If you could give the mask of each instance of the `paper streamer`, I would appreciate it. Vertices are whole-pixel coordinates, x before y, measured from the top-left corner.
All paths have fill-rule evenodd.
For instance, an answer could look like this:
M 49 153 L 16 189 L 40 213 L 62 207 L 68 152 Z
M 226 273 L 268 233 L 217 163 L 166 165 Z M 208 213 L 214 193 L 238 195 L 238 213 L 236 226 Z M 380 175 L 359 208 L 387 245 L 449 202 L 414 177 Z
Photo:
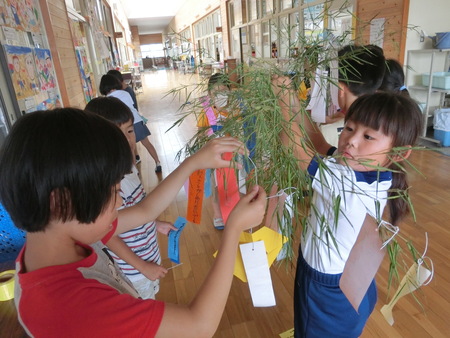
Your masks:
M 216 170 L 218 190 L 219 202 L 223 220 L 225 224 L 231 211 L 240 199 L 239 190 L 236 174 L 234 168 L 221 168 Z M 226 160 L 232 160 L 232 153 L 224 153 L 222 157 Z
M 205 170 L 203 168 L 202 170 L 198 170 L 191 174 L 189 181 L 188 201 L 187 206 L 187 220 L 193 223 L 198 224 L 201 222 L 202 208 L 204 193 Z
M 205 112 L 206 117 L 210 126 L 217 125 L 217 119 L 213 109 L 210 104 L 210 100 L 207 96 L 202 98 L 201 103 Z M 207 129 L 206 134 L 209 136 L 213 135 L 213 130 L 211 127 Z
M 251 295 L 254 307 L 266 307 L 275 306 L 276 304 L 272 283 L 269 267 L 266 255 L 266 251 L 263 240 L 251 243 L 241 244 L 240 249 L 243 261 Z
M 207 169 L 205 173 L 205 177 L 204 192 L 204 196 L 205 198 L 209 198 L 212 194 L 211 183 L 211 169 Z
M 291 329 L 279 334 L 280 338 L 294 338 L 294 328 Z
M 384 305 L 380 310 L 382 314 L 386 320 L 391 326 L 394 324 L 394 320 L 392 310 L 395 305 L 400 298 L 408 294 L 413 292 L 420 287 L 426 283 L 432 276 L 432 272 L 423 266 L 416 263 L 414 263 L 407 272 L 400 283 L 395 295 L 388 304 Z
M 0 274 L 0 301 L 6 301 L 10 300 L 14 298 L 14 282 L 15 270 L 8 270 L 1 273 Z
M 168 241 L 168 256 L 171 261 L 177 264 L 181 263 L 180 262 L 179 255 L 179 238 L 183 229 L 188 221 L 186 219 L 182 217 L 178 217 L 174 225 L 177 229 L 178 230 L 172 230 L 169 232 Z
M 387 250 L 381 249 L 382 243 L 379 235 L 377 222 L 371 216 L 367 215 L 360 230 L 359 234 L 346 262 L 344 268 L 339 284 L 340 288 L 357 313 L 361 302 L 377 272 Z

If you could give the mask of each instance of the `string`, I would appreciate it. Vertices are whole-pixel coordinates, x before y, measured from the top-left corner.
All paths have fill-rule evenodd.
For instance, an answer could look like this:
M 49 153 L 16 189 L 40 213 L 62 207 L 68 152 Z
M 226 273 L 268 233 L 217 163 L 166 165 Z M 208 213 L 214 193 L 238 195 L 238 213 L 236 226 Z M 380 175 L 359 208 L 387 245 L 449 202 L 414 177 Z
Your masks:
M 390 223 L 383 220 L 382 219 L 378 225 L 378 228 L 384 227 L 384 228 L 392 233 L 393 233 L 391 237 L 384 242 L 380 250 L 382 249 L 399 233 L 400 229 L 398 226 L 395 226 Z
M 426 240 L 424 252 L 422 256 L 417 261 L 418 266 L 417 273 L 417 280 L 419 280 L 419 274 L 420 264 L 421 266 L 424 262 L 424 259 L 428 259 L 430 263 L 431 267 L 431 273 L 427 281 L 423 283 L 423 286 L 425 286 L 429 284 L 433 278 L 434 274 L 434 267 L 433 262 L 429 257 L 425 256 L 427 251 L 428 245 L 428 235 L 429 234 L 425 233 Z

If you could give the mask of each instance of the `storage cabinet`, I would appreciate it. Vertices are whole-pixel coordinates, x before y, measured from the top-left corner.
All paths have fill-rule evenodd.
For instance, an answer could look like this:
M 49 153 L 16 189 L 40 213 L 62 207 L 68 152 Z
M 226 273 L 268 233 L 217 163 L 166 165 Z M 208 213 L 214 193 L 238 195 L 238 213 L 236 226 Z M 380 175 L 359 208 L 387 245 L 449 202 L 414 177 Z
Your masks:
M 428 127 L 433 125 L 433 114 L 434 110 L 445 106 L 445 100 L 446 94 L 450 93 L 450 86 L 447 86 L 447 79 L 446 75 L 450 75 L 449 71 L 450 61 L 450 49 L 440 50 L 442 49 L 426 49 L 422 50 L 411 50 L 407 52 L 406 84 L 412 98 L 416 100 L 420 105 L 422 109 L 424 121 L 424 128 L 422 133 L 422 137 L 438 144 L 439 142 L 427 136 Z

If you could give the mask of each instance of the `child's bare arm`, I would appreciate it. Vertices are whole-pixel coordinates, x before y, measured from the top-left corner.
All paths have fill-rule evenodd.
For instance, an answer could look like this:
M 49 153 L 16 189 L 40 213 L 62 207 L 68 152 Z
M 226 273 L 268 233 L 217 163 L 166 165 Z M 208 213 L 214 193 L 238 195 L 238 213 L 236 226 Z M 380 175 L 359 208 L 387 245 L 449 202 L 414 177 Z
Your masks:
M 121 233 L 140 225 L 155 219 L 167 208 L 174 199 L 185 182 L 194 171 L 201 169 L 227 167 L 230 165 L 230 161 L 222 159 L 222 154 L 226 152 L 238 152 L 242 154 L 246 151 L 243 143 L 232 137 L 224 137 L 212 140 L 196 153 L 183 161 L 180 165 L 137 205 L 123 209 L 119 211 L 118 224 L 116 233 Z M 235 164 L 240 167 L 238 163 Z
M 291 80 L 287 77 L 274 76 L 272 79 L 272 86 L 274 93 L 277 97 L 280 108 L 286 125 L 280 135 L 283 145 L 290 147 L 293 147 L 294 153 L 299 162 L 300 169 L 306 170 L 314 153 L 308 146 L 304 139 L 304 134 L 299 125 L 296 118 L 293 118 L 293 114 L 291 100 Z
M 312 149 L 316 152 L 322 155 L 326 155 L 331 146 L 324 137 L 319 127 L 313 121 L 308 110 L 308 114 L 299 114 L 300 108 L 300 102 L 297 95 L 294 93 L 289 93 L 291 94 L 289 98 L 287 97 L 287 93 L 292 91 L 288 90 L 291 85 L 290 79 L 286 77 L 273 77 L 272 83 L 275 94 L 282 95 L 283 100 L 283 104 L 290 103 L 290 108 L 283 107 L 287 109 L 284 113 L 285 119 L 289 116 L 290 120 L 294 114 L 295 115 L 293 119 L 302 129 L 298 128 L 298 132 L 303 130 L 306 135 Z M 288 114 L 292 111 L 292 115 Z
M 106 243 L 109 249 L 121 259 L 139 271 L 144 268 L 145 268 L 146 262 L 133 252 L 121 238 L 115 235 L 111 237 L 111 239 Z
M 108 248 L 112 251 L 121 259 L 136 269 L 149 279 L 154 280 L 162 278 L 166 275 L 167 269 L 157 264 L 152 262 L 148 262 L 143 260 L 131 250 L 121 238 L 117 236 L 113 236 L 107 243 Z
M 264 216 L 266 203 L 266 195 L 262 188 L 254 187 L 249 193 L 240 200 L 230 215 L 224 230 L 222 240 L 217 257 L 206 279 L 192 302 L 186 307 L 170 304 L 166 304 L 162 321 L 156 336 L 161 337 L 173 337 L 177 336 L 190 337 L 212 337 L 218 326 L 228 297 L 231 285 L 239 237 L 242 231 L 260 224 Z

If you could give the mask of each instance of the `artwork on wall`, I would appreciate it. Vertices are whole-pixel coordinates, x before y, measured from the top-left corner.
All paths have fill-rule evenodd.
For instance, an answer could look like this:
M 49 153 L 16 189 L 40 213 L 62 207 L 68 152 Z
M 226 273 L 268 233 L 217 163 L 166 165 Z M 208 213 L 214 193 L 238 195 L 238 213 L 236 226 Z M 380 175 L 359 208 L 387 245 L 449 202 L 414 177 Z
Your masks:
M 92 72 L 91 71 L 85 48 L 83 47 L 76 47 L 75 50 L 77 58 L 77 61 L 80 73 L 81 81 L 83 88 L 84 95 L 86 103 L 87 103 L 95 96 L 95 92 L 93 88 L 91 77 Z
M 34 49 L 35 55 L 35 62 L 37 69 L 38 76 L 40 88 L 41 91 L 47 91 L 56 88 L 56 83 L 51 56 L 51 52 L 47 49 L 43 49 L 37 48 Z
M 18 30 L 32 32 L 40 32 L 40 13 L 36 4 L 37 0 L 0 0 L 0 24 L 6 26 L 17 29 Z
M 34 64 L 32 49 L 28 47 L 22 47 L 5 45 L 5 50 L 7 59 L 8 67 L 17 99 L 23 99 L 37 94 L 39 89 Z

